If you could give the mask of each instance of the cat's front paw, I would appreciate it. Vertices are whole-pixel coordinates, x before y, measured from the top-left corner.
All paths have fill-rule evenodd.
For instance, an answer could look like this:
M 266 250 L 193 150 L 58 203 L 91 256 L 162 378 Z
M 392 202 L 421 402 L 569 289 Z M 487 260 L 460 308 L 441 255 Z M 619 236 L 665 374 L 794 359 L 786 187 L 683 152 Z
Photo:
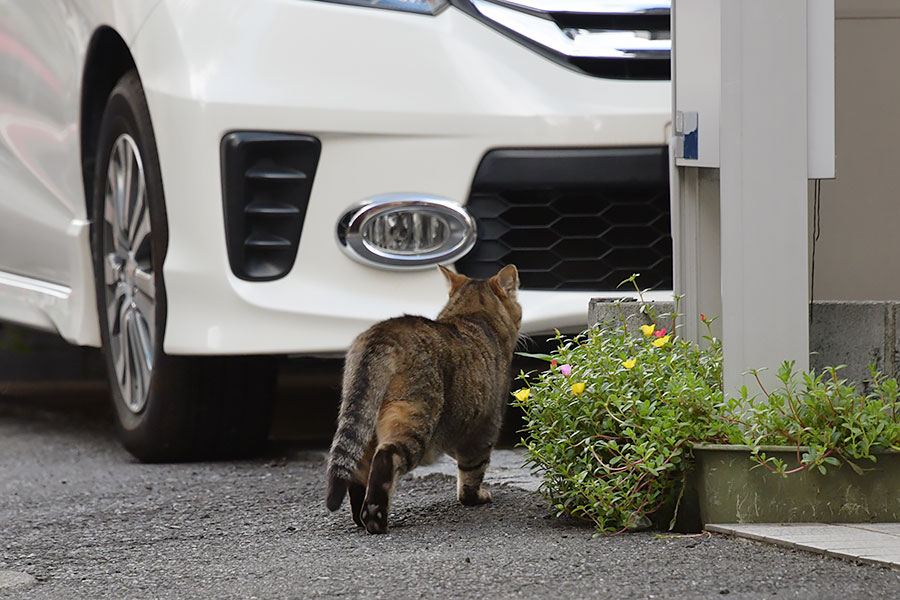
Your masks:
M 458 498 L 461 504 L 468 506 L 474 506 L 484 504 L 492 501 L 492 496 L 490 492 L 482 487 L 476 490 L 464 490 L 459 494 Z
M 369 503 L 364 506 L 360 514 L 361 519 L 367 532 L 371 534 L 377 534 L 386 533 L 388 529 L 387 520 L 387 508 L 374 503 Z

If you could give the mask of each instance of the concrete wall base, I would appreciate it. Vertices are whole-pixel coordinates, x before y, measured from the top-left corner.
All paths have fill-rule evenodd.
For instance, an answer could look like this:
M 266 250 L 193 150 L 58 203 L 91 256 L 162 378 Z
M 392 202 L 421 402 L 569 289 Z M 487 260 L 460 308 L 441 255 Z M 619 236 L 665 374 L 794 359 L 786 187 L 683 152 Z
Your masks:
M 879 371 L 890 377 L 900 377 L 900 337 L 897 333 L 897 327 L 900 320 L 900 302 L 853 301 L 824 301 L 811 303 L 810 312 L 810 368 L 818 372 L 828 366 L 847 365 L 839 371 L 840 377 L 862 384 L 870 377 L 868 366 L 874 363 Z M 607 299 L 597 298 L 590 301 L 588 325 L 592 326 L 600 322 L 619 323 L 621 318 L 618 306 Z M 645 316 L 638 314 L 640 303 L 636 301 L 620 303 L 622 310 L 628 316 L 629 322 L 647 323 Z M 674 311 L 674 303 L 669 302 L 652 303 L 658 316 Z

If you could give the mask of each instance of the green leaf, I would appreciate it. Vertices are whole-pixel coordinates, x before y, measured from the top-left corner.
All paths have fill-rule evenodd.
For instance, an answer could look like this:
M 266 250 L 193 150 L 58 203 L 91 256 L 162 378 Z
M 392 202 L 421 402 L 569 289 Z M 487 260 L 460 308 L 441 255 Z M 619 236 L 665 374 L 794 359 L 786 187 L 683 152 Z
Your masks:
M 549 362 L 554 359 L 552 355 L 540 353 L 534 353 L 516 352 L 515 354 L 522 357 L 528 358 L 532 358 L 542 360 Z
M 848 460 L 847 463 L 854 471 L 856 474 L 860 475 L 864 475 L 864 473 L 863 469 L 851 461 Z

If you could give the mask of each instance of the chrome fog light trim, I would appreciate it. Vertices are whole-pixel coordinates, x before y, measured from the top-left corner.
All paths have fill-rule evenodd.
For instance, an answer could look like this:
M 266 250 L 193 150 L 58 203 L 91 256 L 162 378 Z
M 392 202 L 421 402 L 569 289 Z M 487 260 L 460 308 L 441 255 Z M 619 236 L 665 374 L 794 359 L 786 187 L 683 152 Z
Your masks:
M 345 212 L 337 224 L 337 240 L 342 250 L 353 259 L 364 264 L 391 269 L 421 269 L 454 261 L 472 249 L 476 240 L 476 224 L 470 214 L 461 206 L 446 199 L 425 194 L 404 193 L 375 196 L 364 201 Z

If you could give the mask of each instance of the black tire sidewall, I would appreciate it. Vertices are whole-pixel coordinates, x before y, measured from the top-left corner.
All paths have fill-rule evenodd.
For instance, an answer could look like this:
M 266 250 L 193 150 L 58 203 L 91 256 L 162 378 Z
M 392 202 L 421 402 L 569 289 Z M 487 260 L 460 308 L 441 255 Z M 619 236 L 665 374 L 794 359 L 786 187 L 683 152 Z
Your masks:
M 154 427 L 157 400 L 155 392 L 160 377 L 165 369 L 166 358 L 163 352 L 163 341 L 167 312 L 166 296 L 162 271 L 168 240 L 168 231 L 164 195 L 156 146 L 148 109 L 141 84 L 136 72 L 132 71 L 122 77 L 111 93 L 104 112 L 98 140 L 98 151 L 93 189 L 94 224 L 92 234 L 97 303 L 101 337 L 113 400 L 122 439 L 128 449 L 145 438 Z M 130 135 L 138 148 L 143 166 L 151 230 L 151 257 L 155 287 L 154 363 L 147 403 L 142 411 L 136 415 L 125 404 L 115 374 L 109 343 L 109 331 L 106 314 L 106 302 L 103 278 L 103 252 L 105 187 L 109 161 L 113 143 L 123 133 Z
M 137 72 L 131 71 L 122 77 L 109 96 L 101 124 L 93 189 L 93 213 L 92 244 L 99 325 L 120 439 L 128 451 L 141 460 L 153 462 L 249 456 L 257 453 L 265 447 L 275 394 L 277 362 L 274 356 L 167 356 L 163 350 L 163 338 L 166 327 L 167 299 L 163 276 L 163 266 L 168 244 L 168 230 L 164 192 L 156 144 L 147 103 Z M 117 380 L 110 350 L 103 271 L 104 202 L 107 169 L 113 143 L 123 133 L 129 134 L 135 142 L 143 164 L 151 231 L 151 257 L 155 286 L 154 359 L 147 401 L 142 411 L 136 414 L 126 407 Z

